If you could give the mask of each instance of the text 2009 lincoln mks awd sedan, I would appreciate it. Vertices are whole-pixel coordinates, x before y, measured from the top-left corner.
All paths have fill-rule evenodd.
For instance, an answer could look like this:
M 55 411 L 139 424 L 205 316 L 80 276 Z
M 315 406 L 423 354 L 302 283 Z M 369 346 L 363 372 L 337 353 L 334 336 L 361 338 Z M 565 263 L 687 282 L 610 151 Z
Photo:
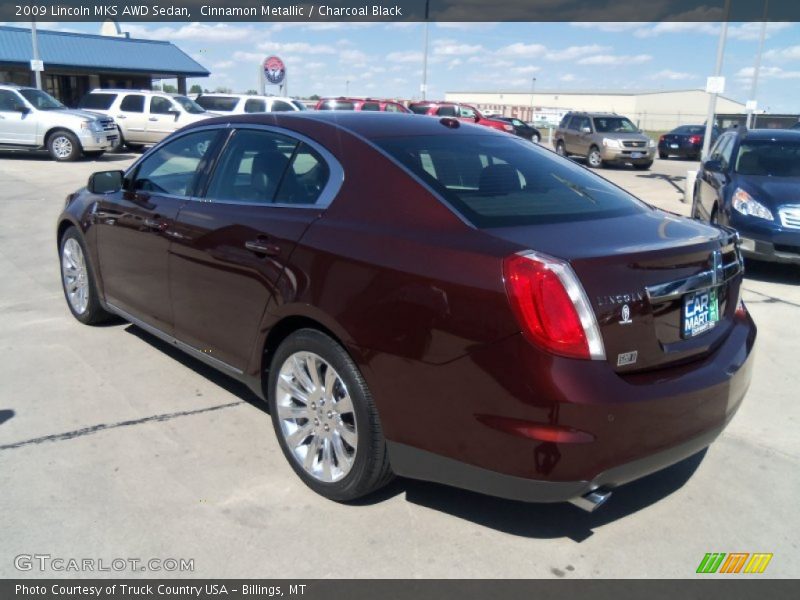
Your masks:
M 247 384 L 268 402 L 274 428 L 287 461 L 311 489 L 342 502 L 370 493 L 396 475 L 440 482 L 512 499 L 542 502 L 570 501 L 589 510 L 604 502 L 613 488 L 677 462 L 707 447 L 735 413 L 749 384 L 756 329 L 740 297 L 742 266 L 736 233 L 657 210 L 567 159 L 518 138 L 450 118 L 434 119 L 410 115 L 281 113 L 211 119 L 181 130 L 147 152 L 129 170 L 95 173 L 85 188 L 68 197 L 57 231 L 64 292 L 72 314 L 87 325 L 116 314 Z

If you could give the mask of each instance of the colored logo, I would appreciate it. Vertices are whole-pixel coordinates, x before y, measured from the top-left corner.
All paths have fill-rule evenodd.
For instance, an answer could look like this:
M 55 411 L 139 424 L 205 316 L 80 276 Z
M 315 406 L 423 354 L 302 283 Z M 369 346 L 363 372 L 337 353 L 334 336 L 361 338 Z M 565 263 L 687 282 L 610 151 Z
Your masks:
M 278 56 L 271 56 L 266 58 L 263 65 L 265 76 L 268 82 L 275 85 L 279 85 L 285 80 L 286 74 L 286 68 L 284 63 Z
M 706 553 L 696 570 L 697 573 L 706 574 L 720 573 L 723 574 L 737 574 L 741 573 L 750 574 L 758 574 L 763 573 L 766 569 L 773 556 L 773 553 Z

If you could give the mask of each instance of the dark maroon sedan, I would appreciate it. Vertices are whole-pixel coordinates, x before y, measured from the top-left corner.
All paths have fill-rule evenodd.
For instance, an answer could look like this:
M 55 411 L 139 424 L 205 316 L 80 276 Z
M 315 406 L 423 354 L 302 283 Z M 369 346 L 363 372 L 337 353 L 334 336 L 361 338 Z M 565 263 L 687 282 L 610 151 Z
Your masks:
M 210 119 L 181 130 L 142 156 L 128 171 L 95 173 L 86 188 L 70 196 L 57 226 L 65 297 L 75 318 L 90 325 L 116 314 L 247 384 L 267 402 L 286 459 L 308 487 L 340 502 L 372 492 L 396 475 L 437 481 L 508 498 L 543 502 L 570 501 L 589 510 L 606 500 L 612 488 L 686 458 L 709 445 L 737 410 L 749 383 L 756 329 L 741 300 L 742 265 L 735 233 L 654 209 L 582 167 L 521 139 L 454 119 L 355 113 L 279 113 Z

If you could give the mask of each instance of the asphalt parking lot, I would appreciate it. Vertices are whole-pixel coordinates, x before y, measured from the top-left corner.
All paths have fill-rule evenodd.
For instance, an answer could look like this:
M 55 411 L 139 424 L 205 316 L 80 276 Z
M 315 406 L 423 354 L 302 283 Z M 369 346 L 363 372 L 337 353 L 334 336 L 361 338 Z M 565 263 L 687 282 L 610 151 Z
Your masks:
M 75 573 L 17 571 L 13 558 L 24 553 L 66 558 L 194 559 L 193 573 L 145 573 L 141 576 L 335 578 L 488 577 L 496 578 L 691 577 L 706 552 L 767 552 L 775 555 L 762 577 L 796 577 L 800 550 L 796 533 L 800 528 L 800 437 L 798 428 L 800 268 L 748 264 L 744 297 L 760 330 L 752 385 L 742 407 L 724 434 L 706 453 L 617 490 L 607 505 L 590 515 L 570 505 L 531 505 L 496 499 L 428 483 L 398 480 L 386 490 L 356 505 L 337 505 L 314 494 L 299 481 L 279 450 L 267 413 L 245 388 L 171 348 L 136 327 L 122 323 L 91 329 L 71 318 L 61 292 L 54 225 L 66 194 L 83 185 L 92 171 L 127 167 L 135 155 L 108 155 L 99 160 L 57 165 L 44 156 L 1 154 L 0 159 L 0 270 L 4 279 L 0 303 L 0 577 L 71 576 Z M 681 202 L 685 172 L 698 163 L 657 160 L 650 172 L 618 167 L 600 173 L 660 208 L 688 215 L 689 206 Z M 90 571 L 85 576 L 115 575 Z

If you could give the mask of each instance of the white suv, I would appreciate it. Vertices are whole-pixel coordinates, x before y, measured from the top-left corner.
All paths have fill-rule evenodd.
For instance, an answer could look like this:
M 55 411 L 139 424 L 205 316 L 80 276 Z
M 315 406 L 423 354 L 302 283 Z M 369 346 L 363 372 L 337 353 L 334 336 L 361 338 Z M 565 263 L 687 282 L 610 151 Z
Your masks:
M 239 94 L 205 93 L 197 96 L 194 101 L 207 110 L 222 114 L 240 114 L 251 113 L 304 111 L 308 108 L 298 100 L 286 97 L 249 95 Z
M 35 88 L 0 84 L 0 148 L 37 150 L 46 149 L 56 161 L 71 161 L 83 154 L 89 157 L 97 157 L 115 145 L 117 140 L 117 131 L 112 120 L 89 112 L 69 109 L 44 91 Z
M 79 104 L 79 108 L 107 115 L 115 120 L 120 135 L 118 148 L 125 144 L 133 150 L 145 145 L 155 144 L 185 125 L 217 115 L 206 110 L 186 96 L 150 90 L 108 89 L 95 89 L 85 95 Z

